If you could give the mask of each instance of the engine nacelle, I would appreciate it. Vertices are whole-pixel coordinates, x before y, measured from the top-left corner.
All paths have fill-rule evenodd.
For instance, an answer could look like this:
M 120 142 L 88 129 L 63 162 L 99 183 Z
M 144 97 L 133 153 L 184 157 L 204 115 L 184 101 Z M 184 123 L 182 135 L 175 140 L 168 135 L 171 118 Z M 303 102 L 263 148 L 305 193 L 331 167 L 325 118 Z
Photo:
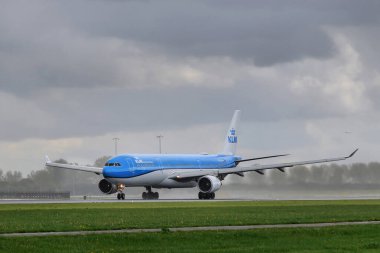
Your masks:
M 203 177 L 198 180 L 198 187 L 201 192 L 206 193 L 211 193 L 215 192 L 220 189 L 220 188 L 222 184 L 220 180 L 217 177 L 209 175 Z
M 106 194 L 112 194 L 117 192 L 117 186 L 111 183 L 108 180 L 104 179 L 103 179 L 99 182 L 98 186 L 100 190 L 101 191 Z

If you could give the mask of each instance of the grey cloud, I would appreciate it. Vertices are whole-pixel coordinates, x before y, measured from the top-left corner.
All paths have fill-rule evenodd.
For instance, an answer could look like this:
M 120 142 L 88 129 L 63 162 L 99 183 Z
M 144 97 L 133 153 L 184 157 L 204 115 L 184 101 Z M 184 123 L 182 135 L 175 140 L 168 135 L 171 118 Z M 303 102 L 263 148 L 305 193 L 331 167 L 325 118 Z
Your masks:
M 325 25 L 336 25 L 340 26 L 379 23 L 378 15 L 379 5 L 376 1 L 361 2 L 351 1 L 280 1 L 207 1 L 186 3 L 174 1 L 121 2 L 111 5 L 104 1 L 101 8 L 91 8 L 92 12 L 84 17 L 77 12 L 68 15 L 84 30 L 101 36 L 116 36 L 151 43 L 169 54 L 205 56 L 226 56 L 246 60 L 254 60 L 257 65 L 264 66 L 301 59 L 305 57 L 315 57 L 320 58 L 329 57 L 333 52 L 333 45 L 322 29 Z
M 241 84 L 238 91 L 233 88 L 216 89 L 208 88 L 169 88 L 142 90 L 114 89 L 83 89 L 61 90 L 59 97 L 47 91 L 43 92 L 34 98 L 34 103 L 38 109 L 38 114 L 28 111 L 19 111 L 19 121 L 34 122 L 34 124 L 22 124 L 12 127 L 13 122 L 5 119 L 0 123 L 2 130 L 0 138 L 4 140 L 17 140 L 31 137 L 46 138 L 60 138 L 78 136 L 92 136 L 101 135 L 108 132 L 129 131 L 139 131 L 159 129 L 166 130 L 213 122 L 218 123 L 228 122 L 234 109 L 243 109 L 244 121 L 249 122 L 257 122 L 274 121 L 284 119 L 302 119 L 319 118 L 331 116 L 343 116 L 340 111 L 332 111 L 327 100 L 325 106 L 315 107 L 311 98 L 297 99 L 284 87 L 280 87 L 276 90 L 269 91 L 267 87 L 260 85 Z
M 54 1 L 49 2 L 39 1 L 33 3 L 26 1 L 22 4 L 14 4 L 10 1 L 10 9 L 4 8 L 9 14 L 3 13 L 0 46 L 4 60 L 22 65 L 27 64 L 29 59 L 34 59 L 41 69 L 32 69 L 31 75 L 38 75 L 36 82 L 43 81 L 68 86 L 81 82 L 82 75 L 72 70 L 78 64 L 85 68 L 82 72 L 97 72 L 100 68 L 105 71 L 103 66 L 88 63 L 100 61 L 90 57 L 105 58 L 98 52 L 104 50 L 100 45 L 95 53 L 78 46 L 81 42 L 76 40 L 76 34 L 96 40 L 102 37 L 123 39 L 144 43 L 142 49 L 156 48 L 168 55 L 181 57 L 192 56 L 200 57 L 225 56 L 247 61 L 254 61 L 256 65 L 265 66 L 297 60 L 307 57 L 325 58 L 331 56 L 334 52 L 333 44 L 322 28 L 326 25 L 357 25 L 371 23 L 378 23 L 379 4 L 375 1 L 362 2 L 350 1 L 284 1 L 256 1 L 252 2 L 242 1 L 194 1 L 185 3 L 176 1 Z M 12 48 L 13 59 L 6 57 L 10 47 Z M 17 51 L 25 53 L 23 58 L 17 59 Z M 6 79 L 1 82 L 21 82 L 18 80 Z M 96 76 L 87 82 L 93 82 L 101 77 Z M 81 59 L 90 58 L 87 62 Z M 25 10 L 18 13 L 19 9 Z
M 204 1 L 181 2 L 175 1 L 82 1 L 5 1 L 0 11 L 0 89 L 20 95 L 49 87 L 85 87 L 130 85 L 138 83 L 136 75 L 143 76 L 139 71 L 158 54 L 173 62 L 183 62 L 186 57 L 206 58 L 211 57 L 228 57 L 236 61 L 263 66 L 300 60 L 308 57 L 315 58 L 329 58 L 335 53 L 334 44 L 322 27 L 330 25 L 334 26 L 367 25 L 378 24 L 379 18 L 377 14 L 380 8 L 377 1 L 360 2 L 354 1 L 287 1 L 283 2 L 273 1 Z M 122 71 L 127 73 L 128 79 L 117 79 Z M 135 53 L 132 45 L 143 53 Z M 141 69 L 133 68 L 141 64 Z
M 221 3 L 216 4 L 211 2 L 194 2 L 185 4 L 174 1 L 164 1 L 162 2 L 130 2 L 111 5 L 105 4 L 103 9 L 92 8 L 92 12 L 84 18 L 80 13 L 73 13 L 69 14 L 76 24 L 84 30 L 99 36 L 113 36 L 149 43 L 170 55 L 203 57 L 212 56 L 226 56 L 244 60 L 254 60 L 257 65 L 264 66 L 310 57 L 324 58 L 330 56 L 333 50 L 330 40 L 321 29 L 322 21 L 317 19 L 319 12 L 306 8 L 294 11 L 289 8 L 274 8 L 276 3 L 269 3 L 259 9 L 249 5 L 237 7 L 225 6 Z
M 0 90 L 18 97 L 19 101 L 11 100 L 9 107 L 1 113 L 0 138 L 10 140 L 34 137 L 49 138 L 101 135 L 107 132 L 181 127 L 196 124 L 227 121 L 233 109 L 238 108 L 244 110 L 244 119 L 248 121 L 272 121 L 283 119 L 338 117 L 347 115 L 333 103 L 334 98 L 311 92 L 295 96 L 285 83 L 289 81 L 289 76 L 300 74 L 293 69 L 284 69 L 282 74 L 275 73 L 272 78 L 240 77 L 241 73 L 234 73 L 237 69 L 260 65 L 262 71 L 273 71 L 277 64 L 309 58 L 327 59 L 338 52 L 323 26 L 333 26 L 336 30 L 348 26 L 378 26 L 378 2 L 334 1 L 283 1 L 221 1 L 191 2 L 165 1 L 50 1 L 22 2 L 8 1 L 0 11 Z M 190 86 L 180 80 L 160 76 L 161 66 L 167 64 L 168 72 L 176 72 L 175 65 L 188 64 L 188 57 L 201 61 L 210 57 L 219 61 L 224 55 L 237 65 L 213 70 L 206 61 L 201 68 L 203 72 L 225 79 L 232 79 L 231 84 L 225 87 L 213 79 L 210 83 Z M 25 102 L 35 108 L 24 110 L 11 105 Z M 11 114 L 19 114 L 19 118 L 11 118 Z M 34 124 L 23 124 L 24 119 Z M 166 81 L 175 85 L 162 85 Z M 359 47 L 366 48 L 366 42 Z M 218 64 L 223 65 L 222 59 Z

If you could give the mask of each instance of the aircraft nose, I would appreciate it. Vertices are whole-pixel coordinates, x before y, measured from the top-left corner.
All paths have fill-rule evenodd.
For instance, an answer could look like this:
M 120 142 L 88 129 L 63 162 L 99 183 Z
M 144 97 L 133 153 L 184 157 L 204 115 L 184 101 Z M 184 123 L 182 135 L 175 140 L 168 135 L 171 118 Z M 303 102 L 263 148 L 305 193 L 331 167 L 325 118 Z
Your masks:
M 103 176 L 106 177 L 110 177 L 111 172 L 111 168 L 107 167 L 103 167 Z
M 103 176 L 106 178 L 110 178 L 121 177 L 126 176 L 124 175 L 128 172 L 126 170 L 118 167 L 104 167 L 103 170 Z

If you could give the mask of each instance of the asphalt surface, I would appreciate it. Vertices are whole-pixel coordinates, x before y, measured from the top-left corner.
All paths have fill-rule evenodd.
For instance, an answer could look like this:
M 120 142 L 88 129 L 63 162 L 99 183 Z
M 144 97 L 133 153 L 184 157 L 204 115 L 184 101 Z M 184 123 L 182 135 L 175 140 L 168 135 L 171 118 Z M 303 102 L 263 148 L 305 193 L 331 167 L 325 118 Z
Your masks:
M 220 226 L 198 227 L 187 227 L 169 228 L 165 231 L 175 232 L 194 231 L 220 231 L 241 230 L 245 230 L 283 228 L 310 228 L 331 227 L 338 226 L 361 225 L 379 225 L 380 221 L 363 221 L 359 222 L 345 222 L 329 223 L 295 224 L 284 224 L 262 225 L 231 226 Z M 54 236 L 66 236 L 81 235 L 104 234 L 129 233 L 144 233 L 161 232 L 164 230 L 157 228 L 152 229 L 130 229 L 108 230 L 86 231 L 78 231 L 56 232 L 44 232 L 22 233 L 10 233 L 0 234 L 0 237 L 31 237 Z
M 292 197 L 288 198 L 219 198 L 212 200 L 200 200 L 197 198 L 161 198 L 158 200 L 143 200 L 137 197 L 135 198 L 130 198 L 123 200 L 117 200 L 115 196 L 115 198 L 109 198 L 99 197 L 88 197 L 87 199 L 83 199 L 83 197 L 76 197 L 69 199 L 0 199 L 0 204 L 40 204 L 79 203 L 116 203 L 125 202 L 129 203 L 136 202 L 175 202 L 198 201 L 213 201 L 211 202 L 220 201 L 262 201 L 285 200 L 356 200 L 375 199 L 379 199 L 380 196 L 374 196 L 340 197 L 336 197 L 332 196 L 328 197 L 312 198 L 305 197 L 293 198 Z
M 127 202 L 125 203 L 142 202 L 175 202 L 198 201 L 214 201 L 212 202 L 219 201 L 260 201 L 264 199 L 216 199 L 212 200 L 186 199 L 170 199 L 148 200 L 143 200 L 139 198 L 134 199 L 119 200 L 115 199 L 86 199 L 88 200 L 80 199 L 70 199 L 44 200 L 38 199 L 40 200 L 20 199 L 12 199 L 0 200 L 0 205 L 3 204 L 39 204 L 72 203 L 120 203 Z

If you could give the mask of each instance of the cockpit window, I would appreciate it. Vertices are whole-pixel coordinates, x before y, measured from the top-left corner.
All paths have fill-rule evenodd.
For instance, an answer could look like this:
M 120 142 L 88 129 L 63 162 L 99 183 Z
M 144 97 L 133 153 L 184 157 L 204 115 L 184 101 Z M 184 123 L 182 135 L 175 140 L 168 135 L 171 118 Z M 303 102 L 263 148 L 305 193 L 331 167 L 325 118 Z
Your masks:
M 115 167 L 119 167 L 122 165 L 119 163 L 106 163 L 105 166 Z

